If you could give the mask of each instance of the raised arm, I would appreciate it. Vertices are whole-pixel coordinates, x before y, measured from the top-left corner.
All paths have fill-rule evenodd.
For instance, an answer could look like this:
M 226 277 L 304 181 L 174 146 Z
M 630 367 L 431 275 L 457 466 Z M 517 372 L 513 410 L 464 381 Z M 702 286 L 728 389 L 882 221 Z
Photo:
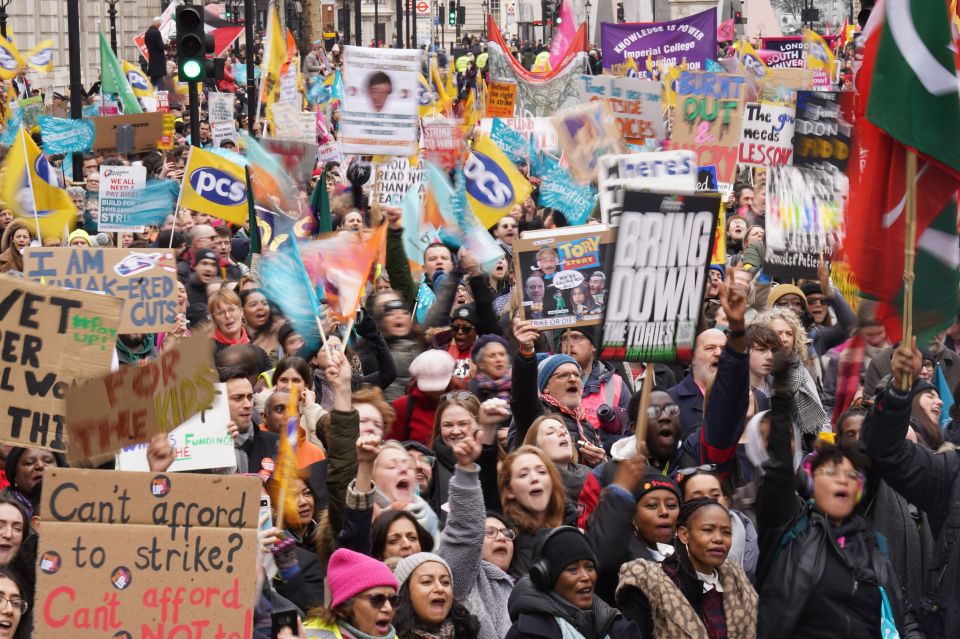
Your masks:
M 402 213 L 400 209 L 395 207 L 386 207 L 384 210 L 388 223 L 386 246 L 386 267 L 392 289 L 400 294 L 407 307 L 411 312 L 416 302 L 417 294 L 417 287 L 413 280 L 402 239 L 403 229 L 401 221 Z
M 511 448 L 516 448 L 522 443 L 532 422 L 543 413 L 543 408 L 539 400 L 539 394 L 537 386 L 537 363 L 535 355 L 534 345 L 540 333 L 528 322 L 514 318 L 513 325 L 514 336 L 520 345 L 520 349 L 514 359 L 512 373 L 511 405 L 514 421 L 514 430 L 511 440 Z
M 438 552 L 450 565 L 454 596 L 461 599 L 467 596 L 475 586 L 481 567 L 484 538 L 485 509 L 479 478 L 480 467 L 476 463 L 482 451 L 482 433 L 478 430 L 473 438 L 467 437 L 453 446 L 453 453 L 457 460 L 454 474 L 449 483 L 449 513 L 440 540 Z
M 355 446 L 359 433 L 359 414 L 352 408 L 351 389 L 351 380 L 352 372 L 348 359 L 339 351 L 331 351 L 333 363 L 327 370 L 327 377 L 333 387 L 334 395 L 329 434 L 327 487 L 329 498 L 329 518 L 331 531 L 335 537 L 339 532 L 343 524 L 343 512 L 347 487 L 357 473 L 357 464 Z

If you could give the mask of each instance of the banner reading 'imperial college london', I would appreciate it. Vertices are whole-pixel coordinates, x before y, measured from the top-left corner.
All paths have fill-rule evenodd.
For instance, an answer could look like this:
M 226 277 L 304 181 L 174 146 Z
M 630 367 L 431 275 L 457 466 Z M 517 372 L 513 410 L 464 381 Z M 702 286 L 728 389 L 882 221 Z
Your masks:
M 717 17 L 715 7 L 706 11 L 673 21 L 645 23 L 601 23 L 601 35 L 603 68 L 614 73 L 631 58 L 635 58 L 637 68 L 642 75 L 646 75 L 646 64 L 649 56 L 656 67 L 661 59 L 666 66 L 681 65 L 685 57 L 688 70 L 704 70 L 708 59 L 715 59 L 717 52 Z

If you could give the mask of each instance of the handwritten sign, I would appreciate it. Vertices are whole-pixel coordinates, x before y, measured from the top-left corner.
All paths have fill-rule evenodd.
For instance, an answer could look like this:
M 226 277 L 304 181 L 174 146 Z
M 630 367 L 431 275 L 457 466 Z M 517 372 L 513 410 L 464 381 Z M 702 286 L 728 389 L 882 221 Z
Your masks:
M 146 168 L 142 166 L 116 166 L 100 165 L 99 170 L 100 175 L 99 190 L 100 212 L 97 225 L 98 231 L 105 232 L 129 232 L 140 233 L 146 231 L 143 226 L 126 224 L 127 216 L 136 205 L 136 194 L 144 188 L 146 183 Z
M 44 533 L 39 543 L 34 638 L 43 639 L 149 638 L 252 637 L 254 604 L 256 600 L 257 532 L 260 491 L 259 479 L 251 477 L 166 474 L 51 468 L 44 472 L 43 493 Z
M 416 167 L 411 166 L 409 158 L 395 157 L 376 164 L 376 182 L 375 191 L 378 203 L 382 206 L 398 206 L 406 193 L 410 188 L 419 188 L 420 180 L 420 170 Z
M 793 163 L 793 143 L 795 116 L 795 109 L 791 106 L 772 105 L 760 103 L 747 103 L 745 109 L 739 155 L 739 164 L 747 166 L 765 166 L 788 165 Z
M 226 468 L 231 469 L 235 468 L 236 461 L 233 440 L 225 427 L 230 420 L 225 384 L 216 384 L 212 403 L 169 433 L 169 440 L 174 452 L 175 460 L 167 471 L 174 472 Z M 123 448 L 117 457 L 117 469 L 125 471 L 149 471 L 146 453 L 148 446 L 147 442 Z
M 626 142 L 630 144 L 643 145 L 650 141 L 655 142 L 664 138 L 666 134 L 662 108 L 661 85 L 657 81 L 604 75 L 581 75 L 580 93 L 582 101 L 604 100 L 615 114 L 619 126 Z
M 739 75 L 710 72 L 682 71 L 679 77 L 676 89 L 678 104 L 675 115 L 670 147 L 674 149 L 688 149 L 697 152 L 697 165 L 716 165 L 718 180 L 732 183 L 737 163 L 744 105 L 745 78 Z
M 487 86 L 487 97 L 485 113 L 487 117 L 508 118 L 512 118 L 514 114 L 517 87 L 516 83 L 491 81 Z
M 463 150 L 462 133 L 462 128 L 458 120 L 450 118 L 439 118 L 423 121 L 421 139 L 426 159 L 449 171 L 453 170 Z
M 225 122 L 234 123 L 234 106 L 235 96 L 231 93 L 227 93 L 209 92 L 208 97 L 209 122 L 212 124 L 219 122 Z
M 67 426 L 70 437 L 69 451 L 71 460 L 82 460 L 106 453 L 113 453 L 126 446 L 148 441 L 155 433 L 171 431 L 208 406 L 214 398 L 214 386 L 217 381 L 214 370 L 209 332 L 203 331 L 179 343 L 174 349 L 166 351 L 157 359 L 142 367 L 123 366 L 115 373 L 91 381 L 68 392 L 66 396 Z
M 123 301 L 114 297 L 56 288 L 8 277 L 0 277 L 0 406 L 0 441 L 64 452 L 67 448 L 65 432 L 65 396 L 67 389 L 85 379 L 108 373 L 116 341 Z
M 25 277 L 37 281 L 43 279 L 46 284 L 67 288 L 97 292 L 127 300 L 122 315 L 119 333 L 164 332 L 175 328 L 177 313 L 176 288 L 176 258 L 174 252 L 161 249 L 155 250 L 72 247 L 54 248 L 30 247 L 23 251 Z

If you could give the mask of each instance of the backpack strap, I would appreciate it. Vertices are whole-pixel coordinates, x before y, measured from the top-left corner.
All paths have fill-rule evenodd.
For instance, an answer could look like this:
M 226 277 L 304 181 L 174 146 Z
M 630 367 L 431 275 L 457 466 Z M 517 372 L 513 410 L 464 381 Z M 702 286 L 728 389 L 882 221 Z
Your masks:
M 809 526 L 809 515 L 806 509 L 804 513 L 782 537 L 774 555 L 776 557 L 792 542 L 807 530 Z

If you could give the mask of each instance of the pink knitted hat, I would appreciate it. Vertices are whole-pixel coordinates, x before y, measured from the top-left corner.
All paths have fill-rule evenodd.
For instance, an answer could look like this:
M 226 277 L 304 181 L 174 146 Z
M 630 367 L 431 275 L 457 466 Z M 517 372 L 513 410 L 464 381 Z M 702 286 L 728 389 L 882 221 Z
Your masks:
M 398 590 L 398 583 L 393 573 L 385 564 L 368 556 L 346 549 L 338 549 L 331 556 L 328 567 L 327 576 L 332 599 L 330 607 L 333 608 L 368 589 L 379 587 L 388 587 Z

